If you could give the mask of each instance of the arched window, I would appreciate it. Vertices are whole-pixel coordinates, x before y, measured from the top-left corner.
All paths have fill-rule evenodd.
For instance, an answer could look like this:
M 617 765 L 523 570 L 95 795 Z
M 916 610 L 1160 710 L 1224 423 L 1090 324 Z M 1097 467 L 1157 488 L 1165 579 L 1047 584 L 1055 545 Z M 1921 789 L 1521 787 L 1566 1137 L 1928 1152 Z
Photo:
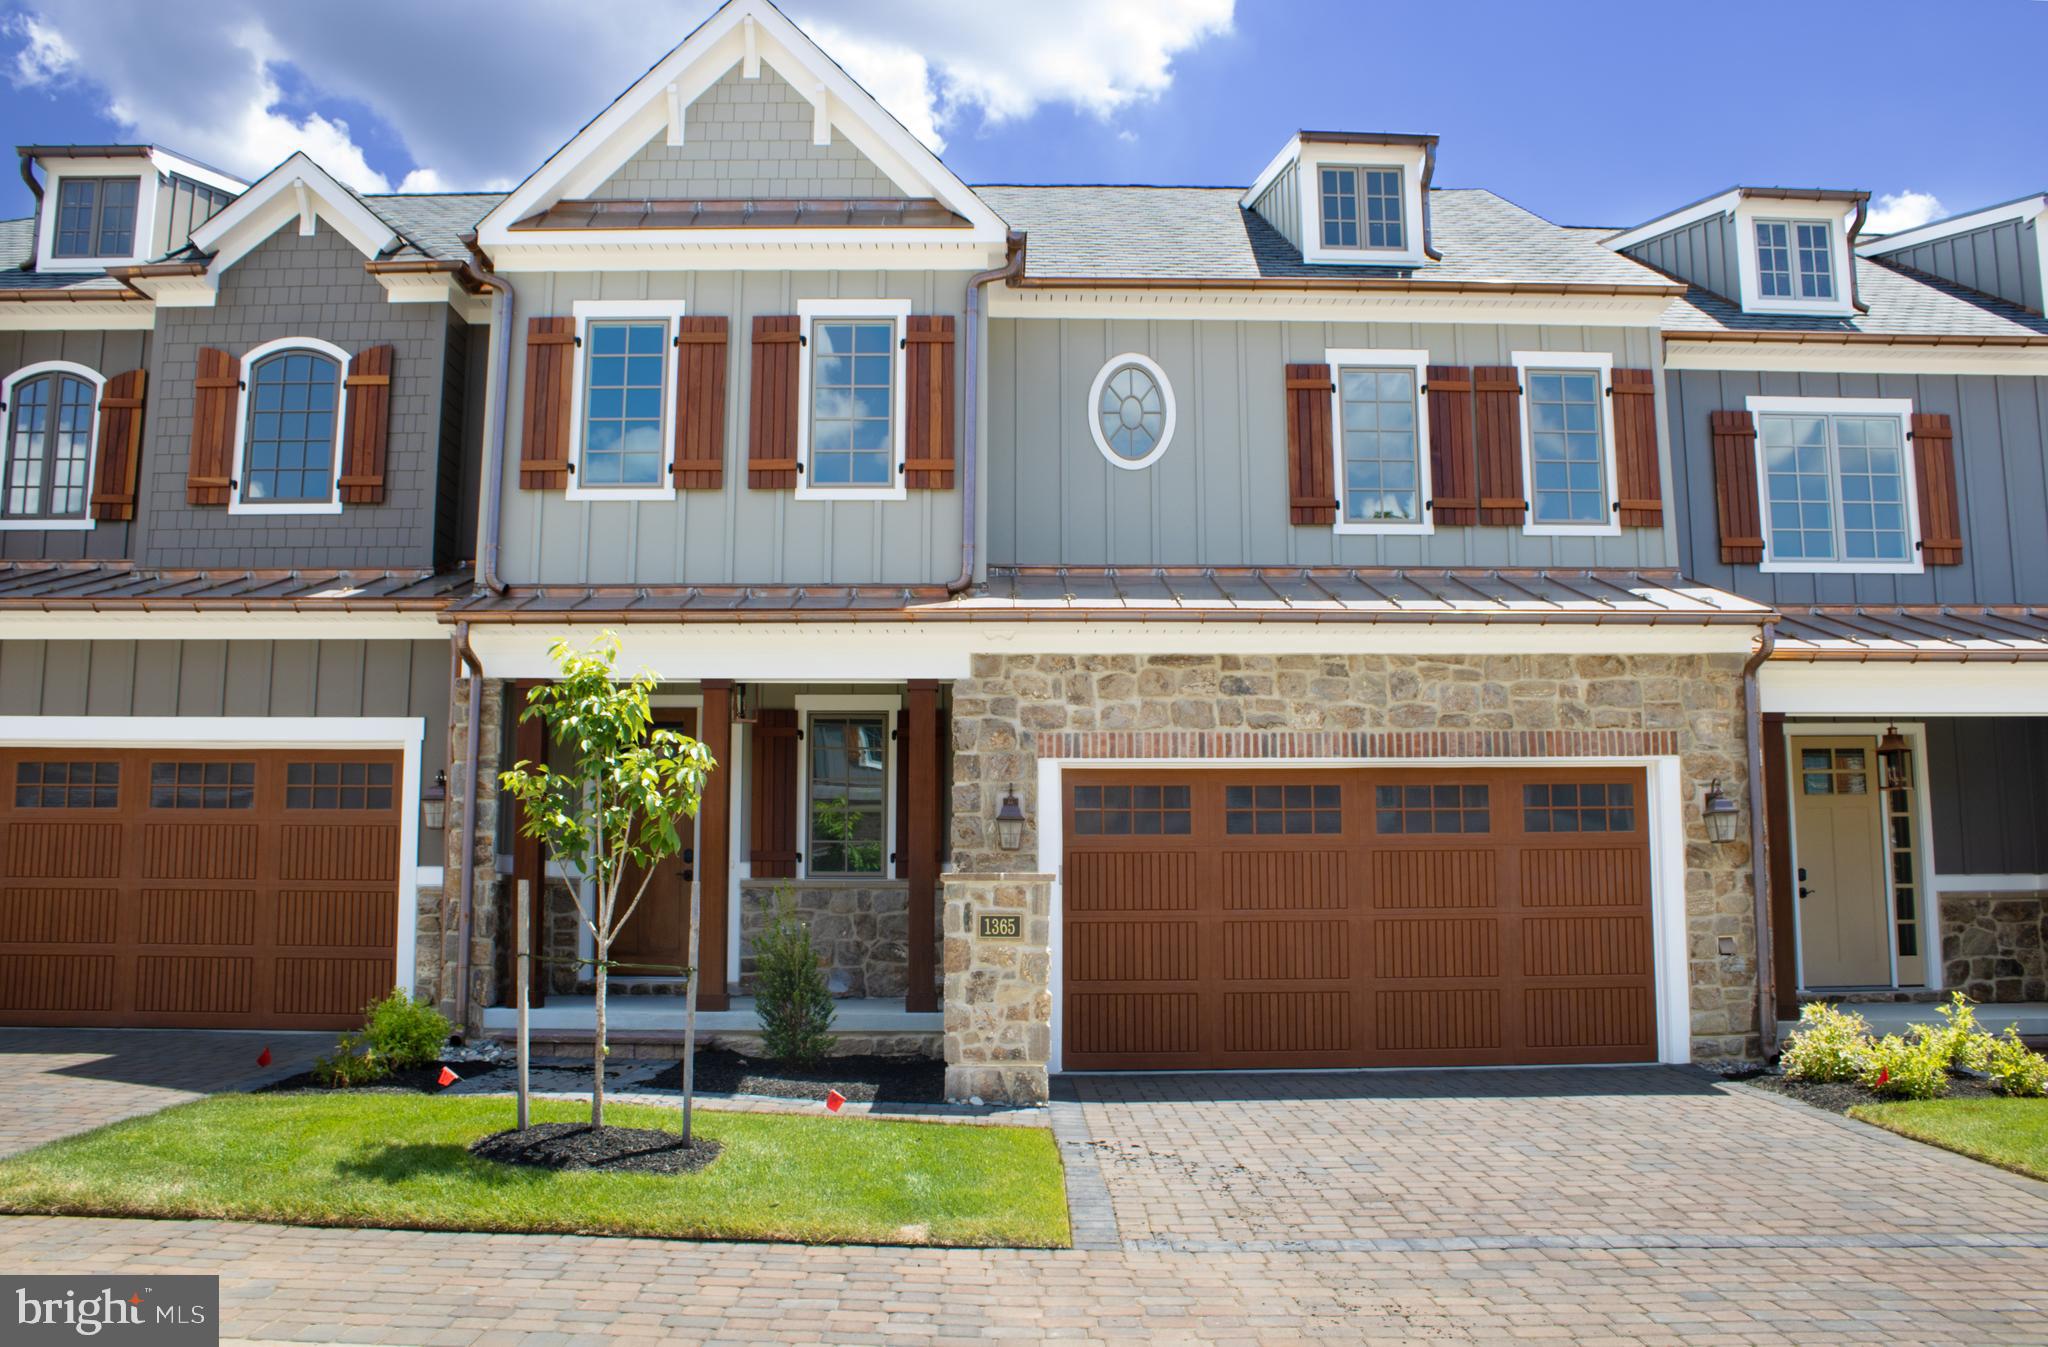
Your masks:
M 249 364 L 249 411 L 240 475 L 241 499 L 250 504 L 289 504 L 324 503 L 334 500 L 336 447 L 342 363 L 338 356 L 310 346 L 286 346 L 256 356 Z
M 82 367 L 52 365 L 24 370 L 8 381 L 4 393 L 7 414 L 4 489 L 0 489 L 0 517 L 10 520 L 86 521 L 93 436 L 100 380 Z

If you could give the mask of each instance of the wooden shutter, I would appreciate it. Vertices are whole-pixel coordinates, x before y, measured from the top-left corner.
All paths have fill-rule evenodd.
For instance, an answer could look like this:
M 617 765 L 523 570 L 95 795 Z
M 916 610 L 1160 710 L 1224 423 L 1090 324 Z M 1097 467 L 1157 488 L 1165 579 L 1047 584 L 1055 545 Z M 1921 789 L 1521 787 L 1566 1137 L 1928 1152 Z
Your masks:
M 1912 417 L 1912 446 L 1917 487 L 1922 559 L 1925 565 L 1960 565 L 1963 560 L 1963 543 L 1951 421 L 1946 414 L 1915 413 Z
M 797 839 L 799 726 L 795 709 L 763 709 L 758 711 L 753 736 L 751 811 L 751 873 L 754 878 L 795 878 L 797 871 Z
M 577 354 L 574 317 L 535 317 L 528 320 L 520 486 L 527 490 L 565 490 L 568 484 L 573 363 Z
M 910 315 L 905 338 L 906 419 L 906 483 L 909 489 L 951 489 L 954 484 L 955 455 L 953 449 L 955 380 L 954 318 L 950 315 Z
M 1615 438 L 1616 500 L 1620 524 L 1625 527 L 1657 527 L 1662 525 L 1663 513 L 1657 445 L 1656 403 L 1653 372 L 1648 369 L 1613 369 L 1610 391 Z
M 793 489 L 797 484 L 798 372 L 802 343 L 799 316 L 758 316 L 753 320 L 751 400 L 749 418 L 748 487 L 755 489 Z
M 129 521 L 134 518 L 146 381 L 146 370 L 136 369 L 111 377 L 102 389 L 98 407 L 98 437 L 90 517 L 103 522 Z
M 345 504 L 378 504 L 384 501 L 387 454 L 395 348 L 387 344 L 360 350 L 350 361 L 344 381 L 348 394 L 342 472 L 339 482 L 340 500 Z
M 1481 366 L 1473 369 L 1474 405 L 1474 437 L 1479 523 L 1489 525 L 1520 525 L 1528 511 L 1522 478 L 1519 411 L 1519 371 L 1513 367 Z
M 1471 525 L 1477 521 L 1477 499 L 1474 483 L 1473 446 L 1473 394 L 1472 371 L 1468 366 L 1427 366 L 1425 392 L 1430 440 L 1431 509 L 1435 523 L 1442 525 Z
M 1753 564 L 1761 562 L 1764 550 L 1756 471 L 1756 430 L 1750 412 L 1744 411 L 1716 411 L 1711 414 L 1712 441 L 1721 560 L 1725 564 Z
M 240 384 L 238 360 L 225 351 L 203 346 L 199 351 L 194 389 L 194 408 L 187 483 L 187 503 L 196 506 L 225 506 L 229 501 L 232 489 L 230 469 Z
M 722 315 L 683 318 L 676 341 L 677 362 L 673 471 L 674 485 L 680 489 L 718 489 L 722 487 L 725 425 L 728 319 Z
M 1335 490 L 1331 412 L 1333 381 L 1328 364 L 1287 364 L 1285 375 L 1286 418 L 1289 461 L 1290 517 L 1294 525 L 1334 524 L 1337 506 Z

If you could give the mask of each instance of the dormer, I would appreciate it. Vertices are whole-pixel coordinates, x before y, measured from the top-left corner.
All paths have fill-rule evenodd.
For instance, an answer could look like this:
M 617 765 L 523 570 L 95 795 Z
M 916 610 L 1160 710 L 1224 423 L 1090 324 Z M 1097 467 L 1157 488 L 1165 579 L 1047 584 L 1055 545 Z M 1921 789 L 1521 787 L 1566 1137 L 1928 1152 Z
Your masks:
M 2038 313 L 2048 312 L 2048 304 L 2044 304 L 2044 277 L 2048 277 L 2048 194 L 2039 193 L 1861 243 L 1857 255 L 1924 273 Z
M 1607 245 L 1655 268 L 1735 302 L 1748 314 L 1846 318 L 1858 313 L 1852 259 L 1855 240 L 1866 213 L 1869 193 L 1854 190 L 1757 187 L 1735 187 L 1604 240 Z
M 248 185 L 240 179 L 154 146 L 142 145 L 18 146 L 26 172 L 41 171 L 33 270 L 45 273 L 92 272 L 143 263 L 183 246 L 192 232 L 239 195 Z
M 1388 133 L 1305 131 L 1295 133 L 1238 202 L 1262 217 L 1300 250 L 1304 262 L 1373 267 L 1415 267 L 1441 256 L 1433 248 L 1427 204 L 1437 145 L 1436 136 Z

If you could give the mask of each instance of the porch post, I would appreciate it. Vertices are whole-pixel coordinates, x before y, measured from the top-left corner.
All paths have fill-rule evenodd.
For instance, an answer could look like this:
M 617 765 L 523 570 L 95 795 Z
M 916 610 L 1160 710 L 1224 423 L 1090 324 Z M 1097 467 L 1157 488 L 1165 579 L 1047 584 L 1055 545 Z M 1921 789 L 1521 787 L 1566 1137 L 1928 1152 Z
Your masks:
M 1763 781 L 1752 785 L 1752 793 L 1765 810 L 1767 863 L 1766 870 L 1770 894 L 1771 931 L 1757 933 L 1759 956 L 1771 959 L 1777 1013 L 1781 1021 L 1798 1017 L 1798 980 L 1794 928 L 1796 898 L 1792 880 L 1790 802 L 1788 795 L 1785 720 L 1783 713 L 1762 713 L 1761 719 Z
M 939 1003 L 934 985 L 936 893 L 939 865 L 938 813 L 937 680 L 911 680 L 908 684 L 908 725 L 902 769 L 909 779 L 906 798 L 907 972 L 906 1012 L 936 1012 Z
M 533 946 L 526 970 L 529 1005 L 542 1008 L 546 1003 L 549 972 L 543 957 L 547 952 L 546 942 L 548 898 L 545 852 L 540 838 L 523 835 L 525 807 L 515 801 L 512 849 L 514 892 L 526 894 L 527 915 Z M 526 708 L 529 691 L 539 684 L 533 681 L 518 681 L 511 686 L 511 703 L 506 712 L 514 721 L 514 761 L 543 762 L 546 756 L 546 726 L 539 716 L 527 721 L 518 719 Z
M 733 773 L 730 761 L 732 743 L 731 680 L 705 680 L 702 684 L 702 712 L 698 736 L 717 765 L 705 782 L 698 817 L 698 874 L 702 892 L 697 1006 L 705 1010 L 728 1009 L 727 935 L 730 900 L 730 814 Z

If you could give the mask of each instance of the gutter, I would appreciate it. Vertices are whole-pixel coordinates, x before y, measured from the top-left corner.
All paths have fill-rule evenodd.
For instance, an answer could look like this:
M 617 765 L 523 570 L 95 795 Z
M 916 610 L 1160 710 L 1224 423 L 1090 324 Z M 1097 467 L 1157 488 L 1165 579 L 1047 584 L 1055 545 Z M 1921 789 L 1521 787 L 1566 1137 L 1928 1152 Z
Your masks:
M 1856 331 L 1811 331 L 1702 329 L 1694 330 L 1666 328 L 1662 334 L 1667 343 L 1676 344 L 1691 342 L 1729 342 L 1758 344 L 1903 346 L 1910 347 L 2048 347 L 2048 334 L 1989 334 L 1985 335 L 1872 333 Z
M 966 299 L 965 361 L 966 365 L 959 488 L 961 495 L 961 553 L 959 574 L 945 586 L 948 595 L 957 595 L 973 586 L 977 562 L 978 424 L 980 381 L 980 336 L 984 318 L 981 301 L 985 286 L 1000 279 L 1015 285 L 1025 264 L 1025 234 L 1012 230 L 1006 237 L 1006 261 L 1002 266 L 975 274 L 968 279 Z
M 1760 1051 L 1766 1060 L 1776 1052 L 1776 1015 L 1774 943 L 1770 921 L 1768 837 L 1762 757 L 1762 732 L 1758 671 L 1776 647 L 1777 623 L 1771 620 L 1762 626 L 1757 650 L 1747 660 L 1742 670 L 1745 716 L 1746 767 L 1749 779 L 1752 884 L 1754 897 L 1755 955 L 1757 968 Z
M 929 624 L 1046 622 L 1101 625 L 1173 623 L 1187 625 L 1357 625 L 1643 627 L 1757 626 L 1760 614 L 1740 611 L 1682 612 L 1493 611 L 1375 610 L 1359 613 L 1336 608 L 1278 608 L 1249 611 L 1222 606 L 1206 609 L 1181 607 L 1129 608 L 1110 603 L 1063 606 L 1006 607 L 969 601 L 918 608 L 773 608 L 610 606 L 583 609 L 551 605 L 533 608 L 481 608 L 443 612 L 444 623 L 574 625 L 596 623 L 634 623 L 762 625 L 817 624 Z
M 512 285 L 492 269 L 490 258 L 477 243 L 474 233 L 463 236 L 463 242 L 477 262 L 467 270 L 470 284 L 493 293 L 491 331 L 493 347 L 487 379 L 486 408 L 488 420 L 482 457 L 478 529 L 477 586 L 493 594 L 502 594 L 507 587 L 498 574 L 509 374 L 510 329 L 515 317 L 516 301 Z
M 19 150 L 20 173 L 34 200 L 33 223 L 30 239 L 30 253 L 19 269 L 26 272 L 35 272 L 37 266 L 41 215 L 44 204 L 44 190 L 34 173 L 35 158 L 28 146 Z
M 1299 291 L 1384 292 L 1426 294 L 1472 294 L 1662 298 L 1683 296 L 1689 287 L 1675 285 L 1416 280 L 1404 278 L 1316 275 L 1305 276 L 1207 277 L 1175 278 L 1149 277 L 1128 278 L 1094 277 L 1020 276 L 1010 283 L 1015 289 L 1171 291 Z
M 454 1018 L 459 1032 L 467 1032 L 467 1014 L 470 998 L 471 933 L 474 890 L 478 783 L 482 780 L 478 767 L 484 670 L 470 643 L 468 622 L 459 622 L 451 638 L 451 652 L 468 670 L 467 719 L 464 762 L 466 781 L 462 783 L 463 800 L 459 839 L 460 848 L 459 873 L 460 892 L 457 908 L 458 943 Z

